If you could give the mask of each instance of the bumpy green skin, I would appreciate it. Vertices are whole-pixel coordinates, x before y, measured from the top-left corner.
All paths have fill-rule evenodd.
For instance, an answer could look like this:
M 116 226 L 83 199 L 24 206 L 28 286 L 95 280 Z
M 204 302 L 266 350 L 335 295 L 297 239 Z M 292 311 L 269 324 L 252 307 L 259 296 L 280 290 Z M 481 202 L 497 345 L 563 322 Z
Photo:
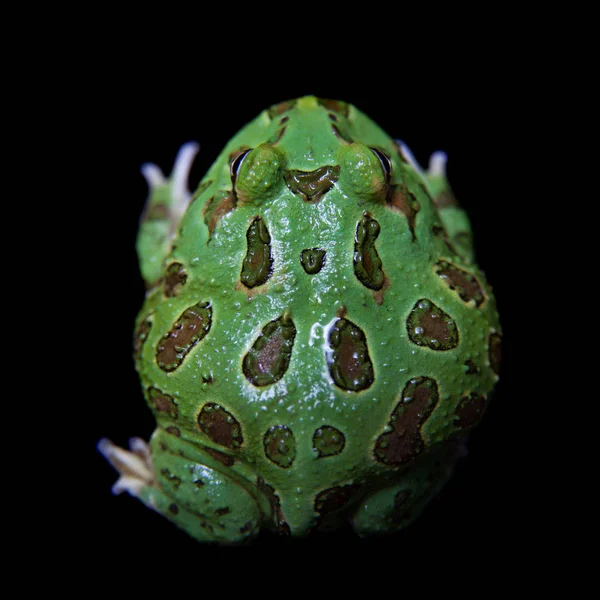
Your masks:
M 136 328 L 136 365 L 157 426 L 151 445 L 156 480 L 139 497 L 199 540 L 232 543 L 248 540 L 264 527 L 299 536 L 318 528 L 335 527 L 349 520 L 360 535 L 397 531 L 411 522 L 449 477 L 462 439 L 479 420 L 497 378 L 500 327 L 492 292 L 473 260 L 468 218 L 453 200 L 445 178 L 421 176 L 403 156 L 396 142 L 354 106 L 308 97 L 274 106 L 261 114 L 231 140 L 205 176 L 180 223 L 160 279 L 151 282 Z M 143 239 L 139 245 L 142 268 L 151 255 Z M 385 154 L 391 160 L 391 175 L 386 171 Z

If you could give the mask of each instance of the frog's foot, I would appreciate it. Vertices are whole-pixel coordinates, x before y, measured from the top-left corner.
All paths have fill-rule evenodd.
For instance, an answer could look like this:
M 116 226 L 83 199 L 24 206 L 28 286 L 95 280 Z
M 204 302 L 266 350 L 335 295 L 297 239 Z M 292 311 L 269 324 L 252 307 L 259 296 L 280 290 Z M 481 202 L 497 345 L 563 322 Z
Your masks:
M 430 157 L 428 167 L 426 171 L 419 164 L 411 150 L 405 143 L 400 140 L 396 140 L 398 146 L 402 154 L 406 160 L 418 174 L 426 180 L 433 178 L 441 178 L 446 179 L 446 174 L 447 154 L 442 151 L 435 151 Z
M 99 451 L 119 473 L 120 477 L 112 488 L 113 495 L 127 492 L 135 497 L 140 497 L 142 489 L 153 486 L 154 474 L 149 445 L 140 438 L 130 438 L 128 451 L 119 447 L 104 437 L 97 445 Z
M 428 168 L 426 174 L 427 177 L 441 177 L 446 179 L 446 174 L 447 154 L 442 151 L 436 151 L 430 156 Z

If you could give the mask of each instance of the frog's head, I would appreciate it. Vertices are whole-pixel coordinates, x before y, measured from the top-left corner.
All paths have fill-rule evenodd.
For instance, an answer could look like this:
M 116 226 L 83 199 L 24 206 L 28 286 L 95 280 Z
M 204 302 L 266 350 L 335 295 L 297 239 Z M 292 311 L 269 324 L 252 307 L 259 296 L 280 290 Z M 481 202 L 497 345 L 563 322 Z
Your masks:
M 231 175 L 238 202 L 242 204 L 258 204 L 279 195 L 284 185 L 303 202 L 318 203 L 335 184 L 348 196 L 381 202 L 385 201 L 394 179 L 398 180 L 404 168 L 396 143 L 390 138 L 369 118 L 353 106 L 347 103 L 308 96 L 276 104 L 264 112 L 235 138 L 236 149 L 231 152 Z

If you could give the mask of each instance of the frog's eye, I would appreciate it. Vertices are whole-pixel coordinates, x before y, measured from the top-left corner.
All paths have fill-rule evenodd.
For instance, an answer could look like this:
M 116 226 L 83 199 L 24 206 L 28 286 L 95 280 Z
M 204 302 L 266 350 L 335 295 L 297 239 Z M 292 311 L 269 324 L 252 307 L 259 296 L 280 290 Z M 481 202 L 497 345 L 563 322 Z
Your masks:
M 385 176 L 386 184 L 390 183 L 392 172 L 392 163 L 390 157 L 384 152 L 374 147 L 370 147 L 370 150 L 373 152 L 380 162 Z
M 235 185 L 238 176 L 242 165 L 246 157 L 253 149 L 249 148 L 240 151 L 235 155 L 231 161 L 230 166 L 230 174 L 233 184 Z
M 338 159 L 340 166 L 340 175 L 339 184 L 340 188 L 366 202 L 384 203 L 389 193 L 392 170 L 392 163 L 390 157 L 380 148 L 371 147 L 359 142 L 354 142 L 340 148 L 338 152 Z
M 283 185 L 283 173 L 285 169 L 285 158 L 281 151 L 272 144 L 267 143 L 258 145 L 255 149 L 240 149 L 238 153 L 233 156 L 230 162 L 230 173 L 235 195 L 239 204 L 253 204 L 257 205 L 276 197 Z

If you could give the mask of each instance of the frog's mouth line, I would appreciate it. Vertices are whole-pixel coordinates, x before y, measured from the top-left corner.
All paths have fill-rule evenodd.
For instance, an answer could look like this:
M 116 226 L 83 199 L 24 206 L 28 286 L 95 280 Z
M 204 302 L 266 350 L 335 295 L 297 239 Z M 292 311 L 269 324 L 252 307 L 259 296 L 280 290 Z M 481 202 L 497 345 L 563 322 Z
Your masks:
M 288 187 L 293 193 L 302 197 L 304 201 L 311 203 L 316 203 L 320 201 L 324 194 L 330 190 L 339 177 L 340 169 L 339 165 L 332 166 L 326 165 L 312 171 L 288 170 L 285 174 L 285 181 Z

